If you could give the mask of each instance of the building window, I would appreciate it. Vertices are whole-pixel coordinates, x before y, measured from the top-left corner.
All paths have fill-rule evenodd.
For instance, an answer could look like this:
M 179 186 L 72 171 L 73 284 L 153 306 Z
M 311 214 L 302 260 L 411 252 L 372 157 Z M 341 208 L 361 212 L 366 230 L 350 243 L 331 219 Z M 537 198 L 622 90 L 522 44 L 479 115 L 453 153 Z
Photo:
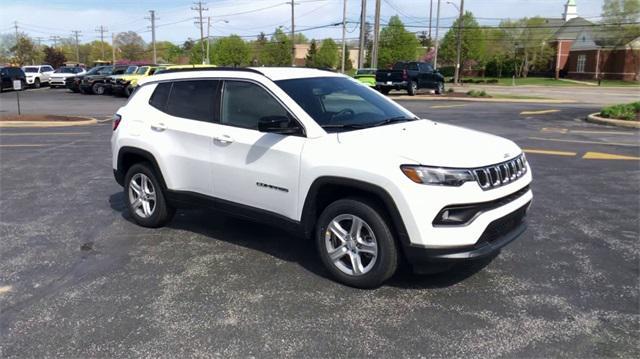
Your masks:
M 585 72 L 586 56 L 585 54 L 582 54 L 578 56 L 577 61 L 576 72 L 580 73 L 584 73 Z

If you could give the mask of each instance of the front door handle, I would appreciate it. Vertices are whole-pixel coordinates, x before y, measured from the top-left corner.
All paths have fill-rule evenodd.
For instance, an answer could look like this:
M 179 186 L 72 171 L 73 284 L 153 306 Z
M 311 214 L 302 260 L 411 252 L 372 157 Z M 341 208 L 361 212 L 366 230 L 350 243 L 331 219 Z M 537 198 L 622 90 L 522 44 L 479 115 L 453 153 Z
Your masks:
M 215 136 L 214 135 L 213 140 L 221 143 L 226 144 L 234 142 L 233 138 L 228 135 L 224 134 L 225 135 Z
M 151 125 L 151 129 L 156 130 L 154 131 L 159 131 L 159 132 L 163 131 L 167 129 L 167 126 L 163 123 L 156 123 Z

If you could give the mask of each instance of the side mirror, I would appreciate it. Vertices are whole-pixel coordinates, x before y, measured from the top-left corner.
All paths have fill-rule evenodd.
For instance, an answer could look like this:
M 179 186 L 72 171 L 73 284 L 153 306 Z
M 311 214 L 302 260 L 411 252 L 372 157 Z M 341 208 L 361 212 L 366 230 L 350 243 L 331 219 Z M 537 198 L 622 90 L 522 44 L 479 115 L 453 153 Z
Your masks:
M 297 126 L 293 127 L 290 126 L 291 121 L 288 116 L 267 116 L 259 119 L 258 122 L 258 131 L 263 132 L 272 133 L 291 134 L 299 132 L 299 128 Z

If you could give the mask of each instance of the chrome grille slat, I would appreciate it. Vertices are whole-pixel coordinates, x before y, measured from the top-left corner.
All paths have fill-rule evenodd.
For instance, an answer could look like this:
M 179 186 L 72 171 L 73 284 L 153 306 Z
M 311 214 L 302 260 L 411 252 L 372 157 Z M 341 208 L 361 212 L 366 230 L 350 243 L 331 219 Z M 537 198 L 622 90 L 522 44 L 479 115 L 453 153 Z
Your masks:
M 475 177 L 477 182 L 482 189 L 486 190 L 502 186 L 512 182 L 523 176 L 527 172 L 526 161 L 523 154 L 515 158 L 505 162 L 481 168 L 477 168 L 472 171 Z

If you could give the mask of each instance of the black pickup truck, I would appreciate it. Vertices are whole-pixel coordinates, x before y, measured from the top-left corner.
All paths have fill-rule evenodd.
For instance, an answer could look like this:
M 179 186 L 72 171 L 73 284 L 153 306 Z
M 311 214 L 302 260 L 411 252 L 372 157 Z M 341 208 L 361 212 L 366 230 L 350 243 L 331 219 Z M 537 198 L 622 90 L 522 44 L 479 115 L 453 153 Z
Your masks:
M 398 90 L 402 90 L 406 89 L 409 95 L 412 96 L 416 94 L 418 90 L 423 88 L 435 90 L 436 95 L 444 93 L 444 85 L 445 79 L 438 71 L 434 69 L 430 63 L 422 62 L 397 62 L 390 70 L 376 70 L 376 88 L 384 94 L 388 94 L 393 89 Z

